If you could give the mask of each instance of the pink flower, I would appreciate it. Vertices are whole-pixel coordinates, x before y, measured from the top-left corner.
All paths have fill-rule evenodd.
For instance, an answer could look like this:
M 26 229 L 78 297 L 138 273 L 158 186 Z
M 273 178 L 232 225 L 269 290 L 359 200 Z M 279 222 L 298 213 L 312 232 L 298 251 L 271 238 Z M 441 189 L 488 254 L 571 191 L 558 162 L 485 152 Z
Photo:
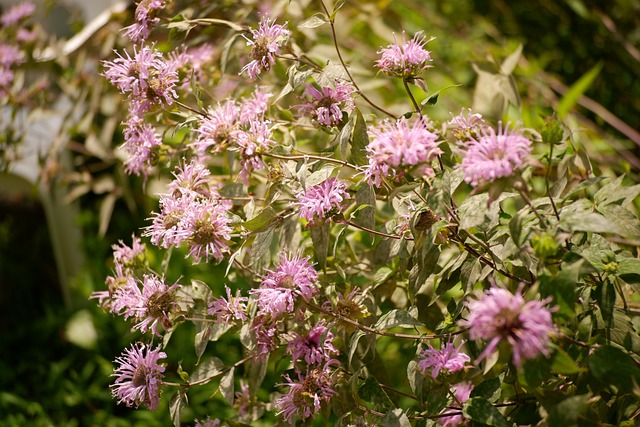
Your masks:
M 309 261 L 310 257 L 301 258 L 297 255 L 288 255 L 280 253 L 280 261 L 275 270 L 269 272 L 263 278 L 260 288 L 249 291 L 258 296 L 257 302 L 259 310 L 275 317 L 292 312 L 298 295 L 307 301 L 319 292 L 315 285 L 318 279 L 318 275 Z
M 166 332 L 172 325 L 169 316 L 170 311 L 176 306 L 175 297 L 175 291 L 180 285 L 177 283 L 169 287 L 161 280 L 155 276 L 145 275 L 142 284 L 142 290 L 136 282 L 130 282 L 116 290 L 113 296 L 112 312 L 115 309 L 126 318 L 133 317 L 138 323 L 133 327 L 144 333 L 150 330 L 155 336 L 161 336 L 159 326 L 163 327 Z
M 333 388 L 338 377 L 330 370 L 331 365 L 339 363 L 333 360 L 326 363 L 323 367 L 319 367 L 311 369 L 303 376 L 301 372 L 297 372 L 298 380 L 294 381 L 287 375 L 285 375 L 287 382 L 283 385 L 290 388 L 287 394 L 276 400 L 275 405 L 286 422 L 292 423 L 296 416 L 303 420 L 307 419 L 317 413 L 320 409 L 323 402 L 327 402 L 334 396 L 338 394 Z
M 463 382 L 453 385 L 451 388 L 456 399 L 463 404 L 468 400 L 474 387 L 470 382 Z M 436 418 L 437 423 L 445 427 L 457 427 L 465 422 L 464 416 L 460 414 L 458 415 L 454 415 Z M 453 410 L 463 410 L 456 405 L 446 409 L 442 413 L 449 413 Z
M 347 85 L 336 83 L 335 89 L 328 87 L 321 87 L 319 91 L 313 86 L 305 84 L 306 89 L 304 94 L 306 98 L 307 103 L 299 106 L 298 107 L 301 112 L 309 115 L 322 125 L 329 126 L 335 126 L 341 123 L 343 118 L 343 111 L 350 111 L 355 107 L 351 95 L 353 89 Z
M 272 131 L 268 122 L 260 121 L 251 121 L 249 129 L 233 131 L 230 135 L 240 156 L 241 169 L 238 175 L 238 179 L 245 185 L 249 184 L 249 177 L 253 171 L 264 169 L 266 166 L 260 154 L 272 147 L 276 143 L 271 139 Z
M 276 319 L 264 311 L 259 312 L 253 320 L 251 327 L 252 335 L 255 340 L 255 357 L 260 357 L 270 354 L 277 346 L 278 330 L 276 324 Z
M 140 43 L 146 40 L 149 36 L 152 29 L 160 20 L 156 15 L 156 11 L 161 10 L 165 7 L 166 0 L 142 0 L 137 3 L 135 14 L 135 23 L 122 29 L 126 36 L 134 43 Z
M 454 116 L 451 112 L 452 120 L 446 123 L 452 126 L 454 132 L 454 136 L 459 140 L 467 140 L 477 135 L 486 125 L 485 121 L 479 113 L 472 113 L 472 109 L 468 108 L 466 113 L 462 109 L 459 115 Z
M 428 348 L 423 351 L 420 356 L 421 359 L 418 363 L 418 368 L 425 376 L 429 373 L 435 380 L 441 371 L 447 374 L 456 372 L 462 370 L 467 362 L 471 362 L 468 355 L 459 351 L 462 344 L 455 349 L 453 342 L 449 341 L 438 351 L 428 343 Z
M 157 153 L 160 146 L 162 146 L 162 139 L 153 126 L 145 123 L 135 116 L 131 116 L 123 132 L 124 138 L 123 149 L 131 156 L 124 162 L 125 171 L 129 174 L 148 176 L 152 169 L 154 160 L 157 158 Z
M 139 116 L 149 111 L 152 106 L 164 103 L 170 106 L 177 95 L 174 88 L 178 80 L 178 74 L 173 61 L 166 61 L 163 57 L 162 53 L 148 46 L 144 46 L 138 51 L 134 46 L 134 55 L 132 59 L 126 51 L 126 58 L 117 53 L 118 57 L 113 61 L 102 61 L 105 68 L 104 76 L 124 94 L 128 94 L 133 107 L 132 112 Z
M 311 223 L 321 223 L 335 215 L 342 213 L 345 208 L 343 202 L 350 197 L 347 191 L 347 182 L 334 178 L 330 178 L 319 184 L 310 187 L 296 194 L 297 200 L 291 204 L 299 207 L 299 215 Z
M 159 359 L 166 358 L 166 354 L 160 351 L 159 347 L 151 349 L 144 344 L 140 343 L 133 345 L 130 349 L 126 349 L 122 355 L 114 361 L 119 365 L 112 375 L 116 377 L 115 382 L 111 385 L 113 396 L 117 398 L 119 403 L 124 403 L 129 407 L 134 406 L 138 407 L 142 403 L 151 410 L 158 408 L 160 395 L 159 385 L 161 384 L 165 367 L 157 363 Z
M 21 64 L 24 60 L 24 53 L 18 46 L 6 43 L 2 43 L 0 46 L 0 68 L 9 68 L 15 65 Z
M 33 3 L 29 1 L 24 2 L 13 6 L 3 13 L 0 17 L 0 23 L 4 26 L 10 26 L 18 23 L 24 19 L 30 17 L 35 11 L 36 7 Z
M 264 121 L 264 116 L 269 107 L 269 100 L 273 97 L 272 93 L 266 91 L 265 88 L 259 87 L 251 94 L 251 96 L 247 99 L 242 100 L 241 109 L 239 120 L 241 124 L 249 124 L 253 121 Z
M 235 100 L 229 99 L 219 104 L 214 108 L 209 107 L 207 111 L 207 116 L 200 120 L 199 125 L 195 130 L 197 136 L 197 140 L 193 145 L 197 150 L 199 155 L 204 155 L 209 151 L 216 153 L 222 151 L 229 142 L 229 138 L 232 131 L 236 130 L 241 111 L 240 107 Z
M 199 197 L 208 198 L 219 198 L 217 190 L 209 188 L 209 180 L 210 172 L 204 164 L 196 161 L 192 161 L 177 167 L 177 172 L 173 173 L 175 178 L 168 186 L 171 195 L 174 197 L 190 196 L 195 198 Z
M 144 236 L 149 236 L 152 244 L 166 249 L 172 246 L 180 246 L 189 236 L 189 232 L 184 225 L 184 218 L 186 213 L 190 208 L 192 203 L 196 203 L 195 198 L 191 195 L 184 195 L 175 199 L 172 195 L 161 195 L 160 200 L 160 212 L 153 212 L 151 217 L 152 223 L 143 233 Z
M 213 420 L 209 419 L 207 419 L 203 422 L 202 422 L 198 420 L 195 421 L 195 427 L 218 427 L 221 425 L 221 421 L 218 419 Z
M 520 289 L 514 294 L 505 289 L 494 287 L 485 292 L 478 300 L 473 300 L 468 302 L 469 315 L 467 320 L 460 323 L 461 327 L 468 327 L 471 340 L 483 339 L 488 341 L 488 345 L 477 360 L 482 360 L 497 350 L 498 344 L 502 341 L 508 342 L 513 349 L 513 364 L 520 369 L 523 360 L 532 359 L 541 354 L 548 356 L 550 352 L 550 336 L 554 331 L 551 314 L 552 309 L 546 307 L 550 300 L 534 300 L 526 302 L 522 296 Z
M 234 298 L 231 294 L 231 290 L 225 285 L 225 289 L 227 297 L 226 300 L 224 297 L 218 298 L 209 303 L 207 311 L 208 314 L 216 317 L 216 322 L 223 323 L 227 326 L 233 321 L 242 321 L 247 320 L 247 307 L 246 305 L 248 298 L 240 296 L 239 292 Z
M 395 43 L 377 52 L 381 57 L 375 63 L 385 74 L 398 77 L 407 78 L 415 77 L 425 70 L 432 67 L 427 63 L 431 61 L 430 52 L 424 49 L 425 44 L 434 39 L 426 40 L 422 32 L 417 32 L 409 42 L 404 42 L 401 46 L 396 39 Z
M 306 335 L 294 334 L 293 339 L 287 344 L 287 352 L 291 355 L 294 362 L 303 358 L 308 365 L 319 364 L 330 360 L 332 355 L 338 354 L 338 350 L 333 346 L 332 341 L 334 337 L 333 333 L 321 322 L 315 325 Z
M 474 186 L 493 181 L 499 178 L 512 176 L 518 168 L 522 167 L 532 150 L 532 142 L 516 130 L 509 130 L 508 124 L 503 130 L 501 122 L 497 134 L 493 128 L 486 127 L 481 130 L 481 136 L 468 142 L 461 164 L 465 176 L 464 181 Z
M 365 176 L 369 183 L 378 187 L 382 185 L 384 178 L 396 178 L 399 169 L 416 166 L 422 164 L 424 168 L 423 174 L 429 175 L 433 172 L 428 164 L 442 152 L 437 143 L 438 136 L 427 129 L 422 120 L 417 120 L 411 127 L 404 118 L 396 122 L 384 121 L 380 127 L 372 128 L 370 132 L 372 139 L 366 149 L 368 155 L 369 163 Z
M 257 30 L 251 29 L 253 40 L 247 39 L 247 45 L 252 47 L 250 57 L 253 60 L 243 67 L 240 73 L 246 72 L 250 78 L 255 79 L 261 72 L 268 71 L 275 63 L 275 58 L 280 52 L 280 47 L 287 39 L 291 32 L 285 28 L 286 22 L 284 26 L 276 24 L 265 16 L 261 21 Z
M 232 229 L 229 225 L 232 221 L 227 215 L 228 205 L 214 200 L 207 199 L 197 202 L 191 203 L 185 213 L 183 220 L 183 226 L 186 233 L 188 234 L 189 252 L 187 256 L 191 256 L 196 263 L 199 263 L 203 258 L 208 262 L 210 256 L 218 260 L 224 258 L 224 253 L 229 251 L 229 242 L 231 238 Z

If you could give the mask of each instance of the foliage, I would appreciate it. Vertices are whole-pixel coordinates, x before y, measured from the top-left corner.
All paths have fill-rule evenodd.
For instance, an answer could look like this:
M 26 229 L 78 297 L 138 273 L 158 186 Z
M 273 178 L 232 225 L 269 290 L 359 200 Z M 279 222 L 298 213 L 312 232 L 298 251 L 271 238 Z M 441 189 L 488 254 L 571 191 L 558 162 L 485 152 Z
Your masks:
M 63 131 L 88 150 L 76 158 L 79 169 L 95 172 L 76 175 L 69 199 L 99 194 L 99 232 L 104 235 L 120 200 L 146 220 L 133 240 L 114 245 L 114 266 L 103 289 L 92 294 L 102 308 L 132 323 L 130 342 L 156 357 L 153 362 L 120 356 L 115 398 L 123 403 L 154 409 L 154 400 L 161 392 L 160 415 L 178 425 L 212 417 L 227 425 L 315 424 L 408 426 L 453 425 L 632 425 L 637 421 L 640 377 L 638 305 L 640 224 L 636 210 L 640 185 L 634 179 L 590 158 L 584 147 L 593 135 L 576 133 L 572 107 L 602 71 L 595 67 L 555 105 L 527 104 L 541 87 L 520 91 L 519 73 L 531 73 L 535 66 L 524 61 L 522 45 L 499 51 L 500 60 L 460 64 L 460 51 L 474 50 L 439 28 L 419 34 L 421 14 L 406 15 L 404 2 L 385 5 L 312 2 L 275 2 L 263 16 L 247 4 L 190 2 L 175 5 L 146 1 L 137 4 L 134 25 L 105 37 L 115 56 L 104 49 L 61 76 L 72 102 L 89 108 L 79 120 L 71 119 Z M 94 85 L 82 86 L 83 66 L 93 66 Z M 141 183 L 152 199 L 133 190 Z M 475 78 L 473 95 L 465 87 Z M 132 46 L 123 35 L 139 39 Z

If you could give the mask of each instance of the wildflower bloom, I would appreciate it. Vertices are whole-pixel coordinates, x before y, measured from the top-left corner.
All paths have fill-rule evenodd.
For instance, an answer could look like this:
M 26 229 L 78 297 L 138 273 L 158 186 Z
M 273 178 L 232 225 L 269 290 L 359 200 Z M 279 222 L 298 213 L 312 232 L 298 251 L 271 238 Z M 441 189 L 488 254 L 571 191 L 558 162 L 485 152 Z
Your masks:
M 425 70 L 432 67 L 427 63 L 432 61 L 429 51 L 425 50 L 424 46 L 434 38 L 426 40 L 422 32 L 417 32 L 409 42 L 404 42 L 401 46 L 396 39 L 394 43 L 376 53 L 381 55 L 379 59 L 375 61 L 375 65 L 383 71 L 386 75 L 404 78 L 410 78 L 415 77 Z
M 301 113 L 309 115 L 319 123 L 326 126 L 335 126 L 341 123 L 343 118 L 343 111 L 350 111 L 355 107 L 351 96 L 353 89 L 347 85 L 336 83 L 335 89 L 330 87 L 322 87 L 318 90 L 313 86 L 305 84 L 306 89 L 304 94 L 306 103 L 297 107 Z
M 338 393 L 333 388 L 338 377 L 330 371 L 329 366 L 338 362 L 333 360 L 328 362 L 322 367 L 310 369 L 305 376 L 301 372 L 297 372 L 298 377 L 297 381 L 292 380 L 288 375 L 285 375 L 287 382 L 282 385 L 289 387 L 289 391 L 283 396 L 276 400 L 275 405 L 286 422 L 292 423 L 295 417 L 297 416 L 304 420 L 316 414 L 320 409 L 323 402 L 327 402 Z
M 0 17 L 0 23 L 4 26 L 9 26 L 20 23 L 24 19 L 30 17 L 34 13 L 36 8 L 35 4 L 29 1 L 25 1 L 25 2 L 17 4 L 13 6 L 4 12 Z
M 24 52 L 17 46 L 12 44 L 2 43 L 0 45 L 0 68 L 9 68 L 15 65 L 21 64 L 24 60 Z
M 264 121 L 255 120 L 250 122 L 249 129 L 245 130 L 244 129 L 235 131 L 230 135 L 240 156 L 241 169 L 238 175 L 238 179 L 245 185 L 249 184 L 248 180 L 251 173 L 255 170 L 260 170 L 266 167 L 260 153 L 267 150 L 276 143 L 271 139 L 272 131 L 268 122 Z
M 384 178 L 394 178 L 399 168 L 411 167 L 423 164 L 424 168 L 423 173 L 428 175 L 433 172 L 428 164 L 442 152 L 437 143 L 438 135 L 428 130 L 422 120 L 417 120 L 411 127 L 404 118 L 396 122 L 384 121 L 381 126 L 372 128 L 370 132 L 372 139 L 366 148 L 369 164 L 365 172 L 365 176 L 369 184 L 381 187 Z
M 244 99 L 241 104 L 241 108 L 239 122 L 245 124 L 250 123 L 253 121 L 263 121 L 265 113 L 266 113 L 269 107 L 269 101 L 274 95 L 261 87 L 258 87 L 251 95 L 248 99 Z
M 453 128 L 455 137 L 459 140 L 467 140 L 479 134 L 479 133 L 486 125 L 486 124 L 480 113 L 472 113 L 472 109 L 468 108 L 466 113 L 462 109 L 459 115 L 454 116 L 451 112 L 452 119 L 446 123 Z
M 126 349 L 122 355 L 114 361 L 119 365 L 112 375 L 116 377 L 115 382 L 111 385 L 113 396 L 117 398 L 119 403 L 125 403 L 128 407 L 138 406 L 142 403 L 151 410 L 158 408 L 160 393 L 159 386 L 162 380 L 165 367 L 157 363 L 161 359 L 166 358 L 166 354 L 160 351 L 159 347 L 152 349 L 141 343 L 133 345 L 130 349 Z
M 264 311 L 262 311 L 256 315 L 251 324 L 251 335 L 255 341 L 255 357 L 259 357 L 267 355 L 276 349 L 278 334 L 278 330 L 276 324 L 277 319 Z
M 485 292 L 479 299 L 468 302 L 469 316 L 466 321 L 461 322 L 461 326 L 469 328 L 469 335 L 472 340 L 482 339 L 488 341 L 488 345 L 477 360 L 481 360 L 496 351 L 498 344 L 502 341 L 508 342 L 513 351 L 513 362 L 517 368 L 521 367 L 523 360 L 532 359 L 541 354 L 548 356 L 550 352 L 550 335 L 554 330 L 552 322 L 551 311 L 547 306 L 549 300 L 533 300 L 526 303 L 519 289 L 514 295 L 506 289 L 494 287 Z
M 271 271 L 264 277 L 259 288 L 249 291 L 258 296 L 257 304 L 260 311 L 276 317 L 293 311 L 295 302 L 299 296 L 308 301 L 319 292 L 315 285 L 318 279 L 318 275 L 309 261 L 310 257 L 301 258 L 298 254 L 288 256 L 281 252 L 279 262 L 275 270 Z
M 235 392 L 235 398 L 233 403 L 233 407 L 237 412 L 241 420 L 245 418 L 250 415 L 250 411 L 252 404 L 253 400 L 251 394 L 248 384 L 241 380 L 240 381 L 240 391 Z
M 231 220 L 227 215 L 228 205 L 211 199 L 207 199 L 191 203 L 183 218 L 183 226 L 185 231 L 188 235 L 189 252 L 186 256 L 191 256 L 197 264 L 204 258 L 207 262 L 210 256 L 218 260 L 224 258 L 224 253 L 229 251 L 229 242 L 231 238 L 232 229 L 229 225 Z
M 130 156 L 124 163 L 125 170 L 128 174 L 143 175 L 146 177 L 150 172 L 154 161 L 157 157 L 157 153 L 162 144 L 162 139 L 153 126 L 146 123 L 142 123 L 141 119 L 135 116 L 131 116 L 123 132 L 124 140 L 122 147 Z
M 139 116 L 149 111 L 152 106 L 164 103 L 171 105 L 176 97 L 175 86 L 178 80 L 178 75 L 175 63 L 164 59 L 162 53 L 148 46 L 143 46 L 139 51 L 134 46 L 134 55 L 133 59 L 126 51 L 124 56 L 117 53 L 118 57 L 113 61 L 102 61 L 105 68 L 104 76 L 124 94 L 128 94 L 132 104 L 130 110 L 135 114 Z
M 151 30 L 160 20 L 156 15 L 156 11 L 161 10 L 165 7 L 166 0 L 141 0 L 137 5 L 135 12 L 135 23 L 122 29 L 126 36 L 134 43 L 140 43 L 144 41 L 149 37 Z
M 133 317 L 138 323 L 133 327 L 144 333 L 150 330 L 155 336 L 161 336 L 159 328 L 161 325 L 167 331 L 172 325 L 169 315 L 170 312 L 176 304 L 175 299 L 175 291 L 180 285 L 176 283 L 170 287 L 165 284 L 163 280 L 151 275 L 145 275 L 142 281 L 142 290 L 136 282 L 129 282 L 124 286 L 118 288 L 113 296 L 112 312 L 115 309 L 126 318 Z
M 112 245 L 114 262 L 123 265 L 128 268 L 134 268 L 144 262 L 145 251 L 145 247 L 139 236 L 132 235 L 132 247 L 127 246 L 122 240 L 118 240 L 118 244 Z
M 464 404 L 469 398 L 474 386 L 469 382 L 462 382 L 452 386 L 451 389 L 458 402 Z M 456 427 L 464 423 L 465 419 L 462 414 L 440 417 L 439 417 L 434 420 L 439 424 L 445 427 Z M 458 408 L 457 403 L 451 408 L 445 408 L 443 413 L 451 412 L 452 409 L 462 410 L 462 408 Z
M 313 327 L 306 335 L 294 334 L 293 339 L 287 344 L 287 352 L 292 356 L 293 362 L 302 359 L 309 365 L 319 364 L 325 361 L 329 361 L 332 355 L 338 353 L 338 350 L 333 346 L 332 341 L 334 336 L 330 329 L 321 322 Z
M 202 422 L 198 420 L 195 420 L 195 427 L 218 427 L 221 425 L 221 421 L 218 419 L 213 420 L 209 419 L 206 419 L 206 420 Z
M 235 100 L 229 99 L 221 103 L 219 102 L 215 108 L 209 107 L 206 116 L 200 120 L 198 127 L 194 129 L 198 137 L 193 145 L 197 150 L 198 154 L 202 156 L 209 151 L 216 153 L 221 151 L 225 148 L 229 141 L 229 137 L 232 131 L 236 130 L 241 111 L 240 107 Z
M 275 20 L 271 21 L 268 17 L 263 17 L 257 30 L 251 29 L 253 40 L 247 39 L 247 45 L 252 47 L 250 54 L 251 61 L 241 69 L 241 73 L 246 72 L 249 77 L 254 79 L 261 73 L 269 70 L 275 63 L 275 58 L 280 52 L 280 47 L 287 39 L 290 34 L 289 30 L 285 28 L 287 24 L 283 25 L 275 24 Z
M 230 322 L 238 320 L 247 320 L 247 308 L 246 304 L 249 299 L 238 294 L 234 298 L 231 294 L 231 290 L 225 284 L 225 289 L 227 297 L 226 300 L 224 297 L 218 298 L 209 303 L 207 311 L 208 314 L 216 317 L 216 322 L 223 323 L 228 326 Z
M 517 130 L 510 130 L 508 125 L 503 128 L 500 122 L 498 133 L 492 128 L 486 127 L 481 130 L 480 136 L 467 142 L 463 159 L 460 166 L 464 172 L 464 181 L 474 186 L 493 181 L 499 178 L 512 176 L 516 170 L 524 165 L 525 160 L 532 150 L 532 142 Z
M 343 202 L 350 197 L 347 191 L 347 182 L 335 178 L 330 178 L 319 184 L 310 187 L 296 194 L 297 200 L 291 204 L 299 207 L 299 215 L 311 223 L 321 222 L 343 212 L 345 208 Z
M 467 362 L 470 362 L 470 357 L 466 354 L 460 351 L 461 344 L 456 348 L 452 342 L 448 341 L 441 350 L 437 350 L 428 343 L 428 348 L 421 353 L 417 368 L 425 375 L 430 374 L 435 380 L 438 376 L 441 371 L 447 373 L 453 373 L 462 370 Z
M 210 172 L 204 164 L 196 161 L 192 161 L 177 167 L 177 173 L 173 172 L 175 179 L 167 186 L 173 197 L 181 197 L 184 195 L 195 197 L 203 197 L 207 198 L 211 197 L 218 198 L 217 190 L 209 188 L 209 180 Z

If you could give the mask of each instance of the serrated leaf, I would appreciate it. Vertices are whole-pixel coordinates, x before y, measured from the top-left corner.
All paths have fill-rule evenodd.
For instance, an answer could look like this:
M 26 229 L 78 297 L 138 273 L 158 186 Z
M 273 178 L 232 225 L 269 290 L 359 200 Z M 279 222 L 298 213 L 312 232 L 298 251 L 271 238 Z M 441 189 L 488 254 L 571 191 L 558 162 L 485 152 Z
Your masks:
M 201 381 L 206 379 L 210 380 L 221 374 L 224 371 L 225 367 L 224 363 L 217 357 L 210 357 L 201 361 L 200 363 L 190 377 L 190 382 L 196 382 Z
M 621 393 L 628 393 L 632 391 L 635 384 L 640 384 L 640 370 L 635 364 L 632 358 L 624 351 L 616 347 L 606 345 L 596 349 L 588 360 L 588 364 L 590 372 L 599 386 L 606 387 L 610 385 L 615 385 Z
M 385 282 L 391 277 L 393 276 L 394 272 L 391 268 L 384 266 L 377 270 L 374 276 L 374 286 L 377 286 Z
M 614 223 L 601 214 L 595 212 L 579 211 L 562 212 L 561 219 L 559 226 L 564 229 L 570 231 L 578 231 L 598 233 L 604 233 L 621 234 L 620 228 Z
M 326 265 L 327 256 L 328 252 L 330 236 L 330 224 L 326 223 L 325 224 L 310 227 L 310 231 L 313 244 L 314 248 L 314 252 L 317 260 L 320 267 L 324 269 Z
M 466 401 L 463 406 L 462 411 L 464 416 L 469 419 L 476 422 L 482 423 L 486 425 L 498 427 L 512 427 L 513 425 L 506 420 L 502 414 L 485 399 L 478 397 L 473 397 Z
M 269 251 L 271 244 L 273 240 L 274 231 L 274 227 L 270 227 L 266 230 L 256 234 L 253 241 L 249 255 L 249 261 L 248 265 L 250 266 L 254 265 L 257 261 L 261 259 L 263 255 Z
M 502 193 L 488 208 L 489 196 L 487 193 L 481 193 L 467 198 L 460 206 L 458 210 L 458 214 L 460 219 L 460 227 L 468 230 L 481 225 L 489 228 L 495 226 L 499 219 L 500 206 L 499 203 L 505 199 L 516 195 L 513 193 Z
M 195 338 L 194 347 L 197 359 L 199 360 L 203 354 L 209 341 L 209 337 L 211 332 L 211 323 L 203 321 L 194 321 L 195 332 Z
M 636 239 L 640 238 L 640 221 L 631 211 L 624 207 L 616 204 L 610 204 L 603 207 L 598 207 L 598 209 L 604 216 L 606 218 L 620 230 L 620 235 L 632 239 Z
M 376 329 L 390 329 L 399 326 L 409 328 L 413 326 L 424 326 L 420 321 L 412 316 L 407 312 L 403 310 L 398 309 L 394 309 L 380 317 L 374 327 Z
M 234 393 L 235 392 L 234 385 L 234 374 L 235 370 L 236 369 L 232 368 L 224 374 L 220 381 L 220 390 L 223 396 L 227 402 L 231 405 L 233 405 L 235 396 Z

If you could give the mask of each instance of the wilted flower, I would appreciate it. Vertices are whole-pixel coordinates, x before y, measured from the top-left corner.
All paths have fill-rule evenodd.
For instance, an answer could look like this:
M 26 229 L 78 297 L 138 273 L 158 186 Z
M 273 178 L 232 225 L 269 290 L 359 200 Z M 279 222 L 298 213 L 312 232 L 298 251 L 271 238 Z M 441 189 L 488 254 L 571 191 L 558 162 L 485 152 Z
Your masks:
M 366 148 L 368 155 L 369 164 L 364 174 L 370 185 L 381 187 L 384 178 L 394 178 L 400 168 L 423 165 L 423 174 L 429 175 L 433 172 L 428 164 L 442 152 L 437 143 L 438 136 L 427 129 L 422 120 L 417 120 L 411 127 L 404 118 L 396 122 L 384 121 L 382 125 L 371 129 L 372 140 Z
M 321 87 L 319 90 L 313 86 L 305 84 L 305 94 L 307 103 L 299 106 L 298 109 L 304 114 L 309 115 L 322 125 L 329 126 L 336 126 L 343 120 L 343 111 L 349 111 L 353 109 L 354 105 L 351 94 L 354 90 L 350 87 L 340 83 L 336 83 L 335 88 L 327 87 Z
M 280 46 L 285 42 L 291 32 L 285 28 L 286 22 L 284 26 L 277 24 L 266 17 L 263 17 L 257 30 L 251 29 L 253 40 L 247 39 L 247 45 L 252 47 L 250 54 L 251 61 L 241 69 L 241 73 L 246 72 L 250 78 L 255 79 L 261 72 L 268 71 L 275 63 L 275 58 L 280 52 Z
M 289 391 L 275 402 L 275 405 L 286 422 L 292 423 L 295 417 L 297 416 L 304 420 L 316 414 L 320 409 L 323 402 L 327 402 L 338 393 L 333 388 L 337 379 L 337 375 L 329 369 L 332 365 L 338 362 L 333 360 L 328 362 L 322 367 L 310 369 L 305 376 L 299 371 L 297 372 L 298 380 L 296 381 L 292 380 L 288 375 L 285 375 L 287 382 L 282 385 L 289 387 Z
M 117 398 L 119 403 L 124 403 L 129 407 L 134 406 L 138 407 L 141 403 L 153 410 L 158 407 L 160 394 L 159 387 L 166 367 L 158 364 L 159 359 L 166 358 L 166 354 L 160 351 L 160 348 L 152 349 L 141 343 L 133 345 L 130 349 L 126 349 L 122 355 L 114 361 L 119 365 L 112 375 L 116 377 L 115 382 L 111 385 L 113 396 Z
M 302 359 L 309 365 L 316 364 L 331 360 L 332 355 L 338 354 L 338 350 L 333 346 L 332 341 L 335 335 L 322 322 L 318 322 L 306 335 L 295 334 L 287 346 L 287 352 L 292 355 L 293 362 Z
M 541 354 L 548 356 L 550 352 L 550 336 L 554 331 L 551 314 L 552 310 L 547 307 L 550 300 L 533 300 L 526 303 L 519 289 L 515 295 L 506 289 L 494 287 L 485 292 L 479 299 L 468 302 L 469 315 L 467 320 L 460 323 L 461 327 L 468 327 L 470 338 L 474 340 L 481 339 L 488 341 L 488 345 L 477 360 L 482 360 L 497 350 L 498 344 L 502 341 L 508 342 L 513 350 L 513 363 L 520 369 L 523 360 L 532 359 Z
M 474 186 L 493 181 L 498 178 L 513 176 L 515 170 L 524 166 L 525 160 L 532 150 L 532 142 L 517 130 L 510 130 L 508 125 L 503 129 L 500 122 L 498 133 L 491 127 L 484 127 L 480 132 L 480 136 L 467 142 L 463 159 L 460 166 L 464 172 L 464 181 Z
M 431 62 L 430 51 L 424 49 L 425 44 L 433 40 L 433 37 L 426 41 L 422 32 L 417 32 L 409 42 L 404 42 L 401 46 L 397 40 L 386 48 L 376 52 L 382 56 L 374 63 L 386 74 L 392 76 L 404 78 L 410 78 L 415 77 L 425 70 L 432 67 L 428 62 Z
M 420 356 L 420 360 L 418 363 L 418 369 L 425 375 L 430 374 L 435 380 L 438 376 L 441 371 L 447 373 L 453 373 L 462 370 L 465 364 L 470 361 L 470 357 L 466 354 L 460 351 L 461 344 L 456 348 L 452 342 L 448 341 L 441 350 L 437 350 L 428 343 L 428 348 L 423 351 Z
M 347 191 L 347 182 L 335 178 L 330 178 L 319 184 L 310 187 L 296 194 L 297 200 L 291 204 L 299 206 L 299 215 L 311 223 L 316 223 L 325 221 L 335 215 L 342 213 L 346 206 L 342 203 L 350 197 Z

